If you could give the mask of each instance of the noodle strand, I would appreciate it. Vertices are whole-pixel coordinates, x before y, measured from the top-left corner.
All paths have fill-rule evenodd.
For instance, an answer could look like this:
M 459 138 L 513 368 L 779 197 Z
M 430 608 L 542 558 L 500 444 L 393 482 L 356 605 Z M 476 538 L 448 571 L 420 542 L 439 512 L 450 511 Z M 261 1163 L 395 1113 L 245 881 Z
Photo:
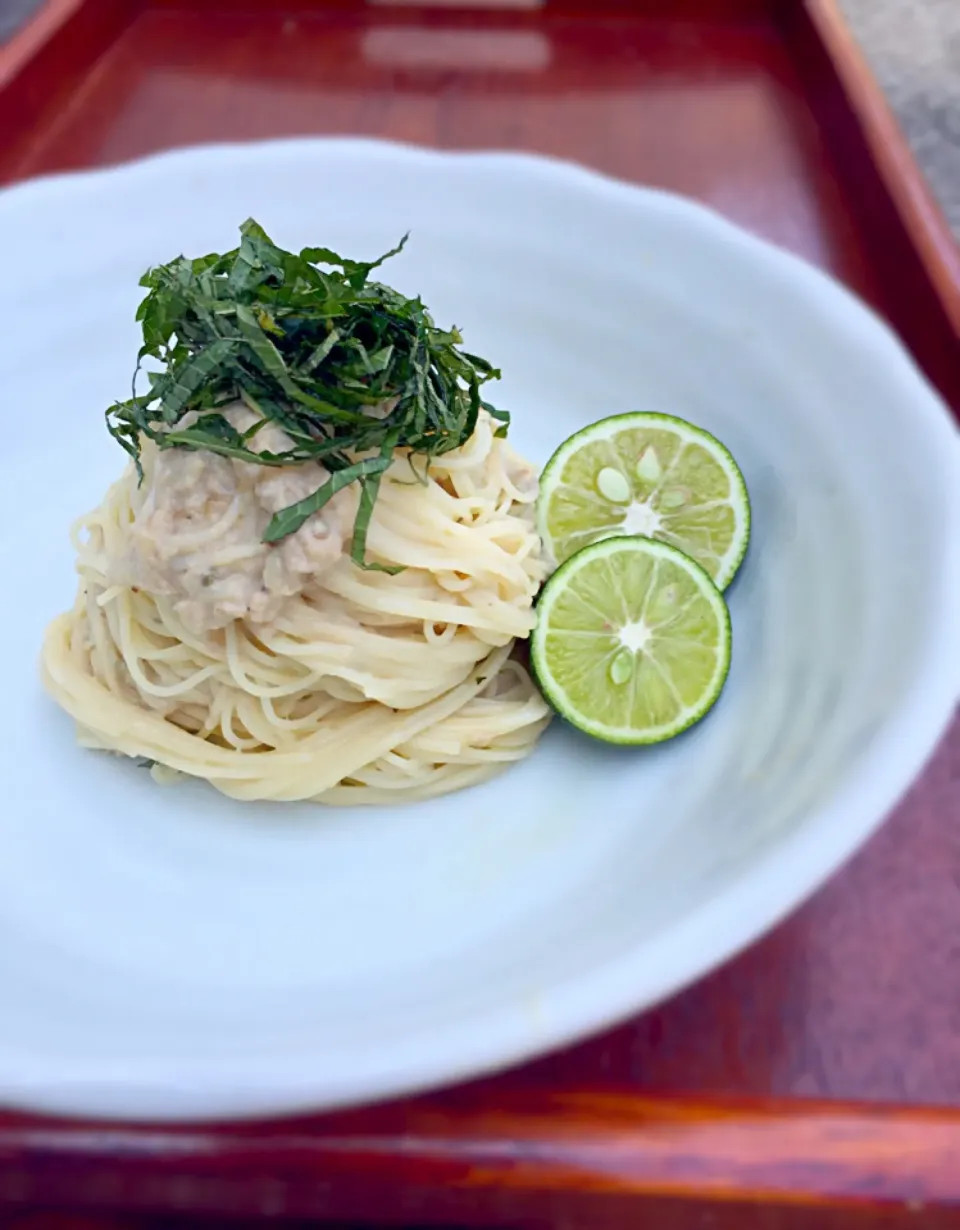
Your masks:
M 83 745 L 150 760 L 159 781 L 185 773 L 236 799 L 361 804 L 425 799 L 483 781 L 529 753 L 550 718 L 525 668 L 511 655 L 515 639 L 527 637 L 534 623 L 533 600 L 546 571 L 531 512 L 537 488 L 532 470 L 495 436 L 493 423 L 483 413 L 474 434 L 462 448 L 434 460 L 426 483 L 415 478 L 404 456 L 396 458 L 384 477 L 367 539 L 369 557 L 403 572 L 362 570 L 344 553 L 287 600 L 277 616 L 265 624 L 236 619 L 208 632 L 183 623 L 170 593 L 118 581 L 151 496 L 149 458 L 143 487 L 131 468 L 110 489 L 102 505 L 77 523 L 72 532 L 80 581 L 76 604 L 47 629 L 42 655 L 43 681 L 55 700 L 75 718 Z M 229 568 L 263 547 L 224 537 L 248 515 L 236 496 L 216 518 L 183 528 L 176 548 L 216 552 L 216 567 Z

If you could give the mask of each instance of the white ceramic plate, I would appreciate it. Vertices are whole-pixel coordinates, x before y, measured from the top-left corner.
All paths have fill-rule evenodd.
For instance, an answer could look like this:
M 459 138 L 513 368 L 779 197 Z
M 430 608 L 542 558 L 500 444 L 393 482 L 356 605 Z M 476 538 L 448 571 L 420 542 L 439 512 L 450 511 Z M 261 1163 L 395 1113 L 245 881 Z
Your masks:
M 691 204 L 546 161 L 506 155 L 450 156 L 361 141 L 299 142 L 186 150 L 106 172 L 28 183 L 0 195 L 0 230 L 7 237 L 0 331 L 4 431 L 0 459 L 2 702 L 0 709 L 0 1101 L 65 1113 L 168 1118 L 248 1115 L 335 1106 L 450 1081 L 562 1044 L 655 1002 L 739 950 L 796 905 L 868 836 L 920 769 L 953 711 L 960 678 L 960 453 L 955 425 L 887 329 L 828 279 Z M 409 228 L 413 237 L 388 274 L 505 370 L 497 399 L 513 411 L 515 444 L 541 463 L 564 437 L 598 417 L 640 408 L 664 411 L 701 423 L 729 445 L 753 494 L 754 543 L 730 597 L 736 642 L 730 683 L 716 711 L 688 736 L 655 750 L 604 749 L 555 724 L 535 756 L 492 784 L 408 810 L 338 811 L 233 804 L 198 784 L 161 789 L 133 765 L 77 749 L 70 724 L 41 693 L 35 664 L 44 623 L 73 598 L 69 520 L 96 502 L 124 459 L 103 427 L 102 410 L 130 386 L 139 274 L 152 262 L 229 247 L 245 216 L 254 214 L 285 247 L 320 242 L 359 257 L 381 253 Z

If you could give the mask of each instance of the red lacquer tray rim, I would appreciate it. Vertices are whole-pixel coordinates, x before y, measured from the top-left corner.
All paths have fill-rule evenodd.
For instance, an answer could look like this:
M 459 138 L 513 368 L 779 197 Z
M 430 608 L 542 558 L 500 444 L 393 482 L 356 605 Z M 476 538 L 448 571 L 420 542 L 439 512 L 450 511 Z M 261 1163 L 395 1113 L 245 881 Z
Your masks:
M 912 151 L 857 42 L 842 15 L 836 0 L 798 0 L 822 42 L 833 64 L 851 109 L 862 128 L 865 142 L 957 337 L 960 342 L 960 246 L 917 163 Z

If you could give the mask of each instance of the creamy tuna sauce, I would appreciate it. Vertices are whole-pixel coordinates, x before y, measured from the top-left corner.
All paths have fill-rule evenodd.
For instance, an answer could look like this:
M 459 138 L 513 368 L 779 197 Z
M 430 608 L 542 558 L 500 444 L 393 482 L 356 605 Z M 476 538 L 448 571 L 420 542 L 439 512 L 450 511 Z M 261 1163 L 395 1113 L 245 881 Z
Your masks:
M 337 563 L 352 528 L 357 499 L 352 487 L 340 492 L 296 531 L 273 545 L 261 541 L 272 514 L 312 494 L 330 475 L 315 462 L 299 466 L 272 467 L 179 448 L 161 450 L 150 444 L 143 449 L 144 478 L 126 550 L 114 566 L 112 582 L 139 587 L 168 602 L 188 630 L 200 635 L 224 627 L 237 618 L 261 625 L 276 620 L 286 602 Z M 294 447 L 294 441 L 277 424 L 267 421 L 248 444 L 256 452 L 280 452 Z M 258 418 L 241 402 L 223 409 L 224 416 L 240 433 L 251 427 Z

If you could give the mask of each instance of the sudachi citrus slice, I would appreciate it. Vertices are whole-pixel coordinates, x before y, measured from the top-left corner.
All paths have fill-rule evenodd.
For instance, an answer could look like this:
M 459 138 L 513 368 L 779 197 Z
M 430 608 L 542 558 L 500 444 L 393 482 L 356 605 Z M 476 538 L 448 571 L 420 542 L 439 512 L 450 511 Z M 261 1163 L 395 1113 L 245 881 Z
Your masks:
M 541 592 L 537 610 L 537 625 L 531 637 L 531 659 L 540 686 L 553 707 L 577 728 L 606 742 L 626 744 L 653 744 L 671 738 L 701 719 L 719 697 L 729 670 L 732 632 L 725 600 L 704 569 L 677 549 L 657 540 L 634 536 L 607 538 L 577 552 L 554 573 Z
M 695 559 L 722 590 L 730 583 L 745 554 L 750 534 L 750 506 L 746 484 L 730 452 L 707 431 L 669 415 L 639 412 L 606 418 L 572 436 L 553 455 L 541 476 L 537 526 L 548 550 L 559 565 L 585 545 L 615 535 L 641 535 L 668 543 Z

